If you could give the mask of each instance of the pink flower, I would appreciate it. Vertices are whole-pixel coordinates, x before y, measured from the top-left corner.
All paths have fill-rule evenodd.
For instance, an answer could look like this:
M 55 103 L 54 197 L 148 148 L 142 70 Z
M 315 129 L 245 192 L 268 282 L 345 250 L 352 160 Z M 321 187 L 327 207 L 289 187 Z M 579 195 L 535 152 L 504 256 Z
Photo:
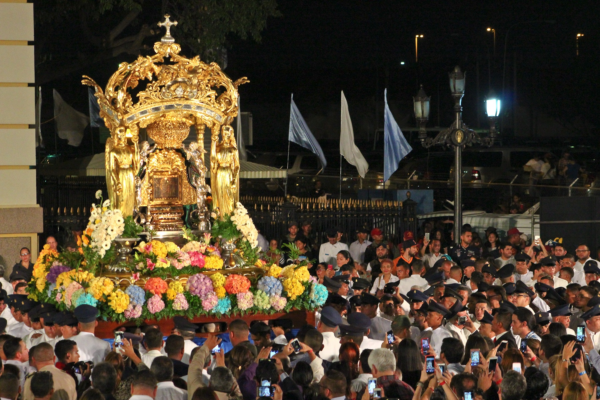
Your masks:
M 152 314 L 159 312 L 165 308 L 165 304 L 162 299 L 159 295 L 155 295 L 149 299 L 147 303 L 148 311 Z
M 270 295 L 270 301 L 271 305 L 275 310 L 280 311 L 284 309 L 287 304 L 287 299 L 284 297 L 276 295 L 272 295 L 271 297 Z
M 185 296 L 183 293 L 178 293 L 175 297 L 173 304 L 173 309 L 176 310 L 186 310 L 190 307 Z
M 140 274 L 138 273 L 133 273 L 131 278 L 132 282 L 134 282 L 140 279 Z
M 152 251 L 152 245 L 151 243 L 147 243 L 144 248 L 144 252 L 147 254 L 150 254 Z
M 205 261 L 205 256 L 201 253 L 197 251 L 192 251 L 188 253 L 190 259 L 191 265 L 197 267 L 201 268 L 204 267 Z
M 77 282 L 71 282 L 65 291 L 65 303 L 67 306 L 71 306 L 71 298 L 73 294 L 76 290 L 84 288 Z
M 237 296 L 237 305 L 240 310 L 245 310 L 250 308 L 254 306 L 253 298 L 253 294 L 250 292 L 247 292 L 243 293 L 239 293 L 235 296 Z
M 125 309 L 124 314 L 125 318 L 130 319 L 135 319 L 140 317 L 142 313 L 142 307 L 139 305 L 130 304 L 126 310 Z
M 155 266 L 155 265 L 151 260 L 147 258 L 146 260 L 147 266 L 149 270 L 153 270 Z
M 218 303 L 218 298 L 215 292 L 213 291 L 208 293 L 203 297 L 202 298 L 202 306 L 205 311 L 211 311 Z

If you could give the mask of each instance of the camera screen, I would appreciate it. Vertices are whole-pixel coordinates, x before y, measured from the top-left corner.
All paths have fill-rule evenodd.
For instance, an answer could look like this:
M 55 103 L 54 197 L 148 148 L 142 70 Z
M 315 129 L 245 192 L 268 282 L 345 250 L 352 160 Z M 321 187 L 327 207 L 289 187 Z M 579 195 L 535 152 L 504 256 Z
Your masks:
M 521 343 L 521 351 L 522 353 L 526 353 L 527 351 L 527 343 L 524 339 Z
M 368 384 L 368 391 L 370 395 L 372 395 L 376 387 L 376 379 L 369 379 Z
M 427 357 L 426 366 L 426 372 L 429 374 L 434 373 L 435 369 L 434 368 L 434 357 Z
M 301 349 L 301 347 L 297 339 L 293 341 L 292 340 L 292 344 L 291 342 L 293 349 L 294 347 L 295 352 L 299 352 Z
M 381 398 L 381 394 L 382 392 L 381 388 L 376 388 L 375 390 L 374 388 L 373 397 L 374 399 L 378 399 Z
M 583 326 L 578 326 L 577 329 L 577 341 L 582 343 L 585 342 L 585 327 Z
M 394 334 L 392 333 L 388 333 L 387 338 L 388 336 L 388 343 L 390 344 L 394 343 L 395 339 Z
M 495 371 L 497 363 L 497 359 L 495 359 L 491 358 L 489 364 L 489 372 L 491 372 Z
M 464 400 L 472 400 L 472 392 L 466 391 L 468 392 L 464 392 Z
M 259 387 L 258 396 L 261 397 L 272 397 L 271 388 L 271 386 L 261 386 Z
M 426 339 L 422 339 L 422 348 L 424 353 L 427 353 L 429 350 L 429 340 L 425 338 Z
M 211 354 L 213 354 L 213 355 L 219 352 L 220 352 L 220 345 L 217 345 L 216 347 L 212 349 Z
M 479 365 L 480 360 L 479 355 L 479 351 L 473 351 L 471 354 L 471 364 L 472 366 L 476 366 Z
M 279 353 L 279 350 L 274 349 L 276 350 L 271 350 L 269 356 L 269 358 L 271 358 L 275 355 Z

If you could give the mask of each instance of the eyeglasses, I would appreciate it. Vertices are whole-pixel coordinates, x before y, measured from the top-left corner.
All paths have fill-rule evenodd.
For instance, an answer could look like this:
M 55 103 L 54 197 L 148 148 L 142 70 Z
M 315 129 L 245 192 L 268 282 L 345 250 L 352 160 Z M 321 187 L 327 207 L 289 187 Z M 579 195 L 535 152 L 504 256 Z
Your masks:
M 20 254 L 20 256 L 26 256 L 30 254 L 28 253 L 24 253 Z

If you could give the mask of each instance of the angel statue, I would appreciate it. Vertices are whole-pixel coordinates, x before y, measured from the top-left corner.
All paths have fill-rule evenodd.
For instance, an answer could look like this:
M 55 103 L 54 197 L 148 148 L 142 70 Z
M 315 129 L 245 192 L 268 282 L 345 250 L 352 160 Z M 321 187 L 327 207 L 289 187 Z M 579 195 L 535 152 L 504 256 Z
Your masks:
M 120 209 L 124 217 L 133 215 L 135 201 L 134 166 L 137 156 L 137 144 L 131 145 L 127 143 L 126 130 L 124 127 L 120 127 L 115 130 L 115 135 L 107 140 L 105 150 L 105 163 L 107 170 L 107 185 L 109 198 L 114 209 Z
M 142 213 L 140 209 L 143 202 L 142 188 L 144 175 L 146 171 L 146 165 L 148 161 L 148 157 L 156 148 L 156 144 L 151 145 L 146 141 L 141 143 L 138 159 L 138 171 L 134 179 L 135 189 L 135 196 L 134 217 L 137 223 L 143 224 L 151 219 L 151 217 Z
M 187 159 L 190 160 L 196 171 L 198 173 L 192 176 L 191 183 L 196 189 L 196 195 L 197 209 L 193 211 L 192 215 L 196 216 L 198 220 L 198 229 L 205 231 L 210 231 L 210 225 L 208 213 L 206 206 L 206 197 L 211 191 L 210 187 L 206 184 L 206 168 L 204 165 L 202 154 L 206 151 L 200 148 L 199 143 L 193 142 L 186 148 L 184 145 L 183 149 L 186 154 Z
M 234 136 L 232 127 L 228 125 L 222 127 L 222 141 L 218 142 L 219 136 L 218 130 L 213 130 L 211 137 L 211 180 L 213 203 L 213 210 L 218 210 L 220 216 L 229 215 L 233 213 L 235 205 L 239 197 L 239 172 L 240 168 L 238 151 Z

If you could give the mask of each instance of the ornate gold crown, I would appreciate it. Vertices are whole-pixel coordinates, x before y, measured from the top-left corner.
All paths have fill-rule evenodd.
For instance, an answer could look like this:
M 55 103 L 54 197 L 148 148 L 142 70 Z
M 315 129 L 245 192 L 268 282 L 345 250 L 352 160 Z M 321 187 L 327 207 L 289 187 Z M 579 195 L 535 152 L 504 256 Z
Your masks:
M 133 63 L 121 63 L 118 69 L 109 80 L 105 91 L 92 79 L 86 76 L 82 81 L 83 85 L 93 86 L 100 106 L 100 114 L 112 134 L 119 127 L 129 127 L 137 137 L 138 128 L 143 128 L 158 121 L 186 121 L 188 127 L 195 124 L 211 127 L 229 124 L 237 114 L 238 86 L 249 81 L 244 77 L 234 82 L 222 72 L 220 67 L 215 62 L 208 64 L 201 61 L 199 56 L 189 59 L 179 55 L 181 48 L 170 35 L 170 27 L 178 23 L 169 21 L 169 15 L 165 15 L 165 21 L 157 25 L 166 27 L 166 35 L 154 44 L 155 56 L 140 57 Z M 129 90 L 137 87 L 140 80 L 149 80 L 146 88 L 137 94 L 139 101 L 134 104 Z M 165 65 L 165 58 L 169 58 L 173 62 Z

